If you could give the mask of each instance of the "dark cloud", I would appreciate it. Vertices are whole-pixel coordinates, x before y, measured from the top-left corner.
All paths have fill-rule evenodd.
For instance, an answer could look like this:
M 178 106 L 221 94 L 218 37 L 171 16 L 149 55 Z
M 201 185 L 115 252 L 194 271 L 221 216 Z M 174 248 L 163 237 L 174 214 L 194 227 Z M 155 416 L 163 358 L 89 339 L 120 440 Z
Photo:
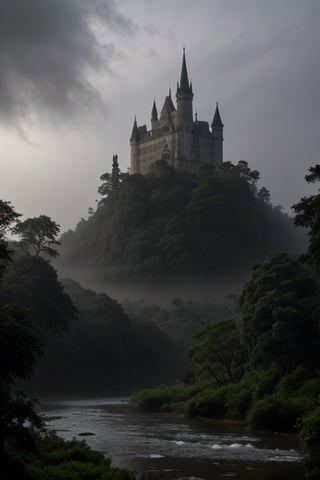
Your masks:
M 97 93 L 88 79 L 88 72 L 108 68 L 115 53 L 114 44 L 98 42 L 97 32 L 102 24 L 114 30 L 129 32 L 133 30 L 130 21 L 119 12 L 114 0 L 0 0 L 0 122 L 18 124 L 30 115 L 57 117 L 71 118 L 84 109 L 99 107 L 100 101 Z

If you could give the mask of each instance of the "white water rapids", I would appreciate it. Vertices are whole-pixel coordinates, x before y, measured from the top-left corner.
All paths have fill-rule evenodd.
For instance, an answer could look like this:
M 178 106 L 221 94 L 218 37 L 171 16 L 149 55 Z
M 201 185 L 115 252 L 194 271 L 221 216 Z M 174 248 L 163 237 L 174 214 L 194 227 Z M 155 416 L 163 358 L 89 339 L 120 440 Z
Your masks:
M 177 414 L 152 414 L 143 412 L 131 405 L 127 399 L 88 399 L 84 400 L 43 401 L 39 410 L 47 419 L 47 425 L 65 439 L 85 439 L 90 446 L 112 457 L 113 465 L 133 469 L 138 473 L 151 472 L 158 472 L 164 480 L 191 477 L 195 477 L 209 480 L 221 477 L 233 477 L 245 480 L 302 480 L 303 476 L 300 462 L 302 457 L 298 450 L 297 437 L 290 435 L 252 433 L 242 424 L 189 419 Z

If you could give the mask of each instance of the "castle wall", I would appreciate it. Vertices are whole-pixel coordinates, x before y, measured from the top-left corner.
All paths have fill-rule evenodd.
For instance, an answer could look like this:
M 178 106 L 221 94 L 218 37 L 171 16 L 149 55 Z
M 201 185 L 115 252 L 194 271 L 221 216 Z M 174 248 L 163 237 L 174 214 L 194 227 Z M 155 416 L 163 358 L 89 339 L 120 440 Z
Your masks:
M 151 165 L 165 156 L 165 159 L 169 164 L 174 165 L 174 161 L 176 150 L 176 144 L 174 131 L 154 138 L 150 135 L 149 139 L 142 140 L 136 145 L 131 145 L 131 159 L 135 160 L 131 164 L 131 173 L 147 174 L 151 169 Z

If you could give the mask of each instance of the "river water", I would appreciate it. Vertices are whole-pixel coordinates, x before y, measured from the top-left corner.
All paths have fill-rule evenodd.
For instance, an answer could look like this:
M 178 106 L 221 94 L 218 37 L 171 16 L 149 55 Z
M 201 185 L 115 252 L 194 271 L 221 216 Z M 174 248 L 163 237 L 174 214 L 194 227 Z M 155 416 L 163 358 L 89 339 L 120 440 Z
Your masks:
M 195 477 L 208 480 L 227 477 L 245 480 L 303 480 L 303 475 L 297 437 L 290 435 L 250 432 L 245 425 L 239 423 L 194 419 L 190 419 L 178 414 L 156 414 L 146 413 L 131 405 L 128 399 L 87 399 L 85 400 L 43 401 L 40 406 L 40 413 L 46 417 L 47 425 L 65 439 L 85 439 L 90 446 L 112 457 L 114 466 L 129 468 L 140 474 L 147 472 L 156 472 L 161 474 L 161 479 L 167 480 L 185 477 Z

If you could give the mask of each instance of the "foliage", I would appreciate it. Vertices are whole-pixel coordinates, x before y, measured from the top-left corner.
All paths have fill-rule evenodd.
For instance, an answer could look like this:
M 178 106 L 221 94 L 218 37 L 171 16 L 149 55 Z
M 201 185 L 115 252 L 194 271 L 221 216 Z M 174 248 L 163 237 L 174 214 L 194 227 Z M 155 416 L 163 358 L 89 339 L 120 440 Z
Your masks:
M 120 184 L 125 175 L 121 173 L 118 162 L 118 155 L 113 156 L 112 172 L 111 174 L 107 172 L 101 175 L 100 179 L 103 183 L 98 187 L 98 192 L 102 197 L 99 203 L 103 204 L 108 197 L 114 201 L 118 198 Z
M 237 165 L 225 163 L 219 174 L 207 165 L 192 174 L 176 170 L 163 160 L 154 164 L 151 172 L 146 175 L 120 175 L 121 183 L 117 182 L 116 195 L 111 195 L 110 191 L 115 191 L 111 174 L 105 174 L 100 192 L 103 196 L 103 202 L 98 206 L 97 211 L 86 220 L 81 221 L 74 232 L 70 231 L 62 236 L 60 254 L 57 264 L 64 273 L 72 272 L 76 276 L 79 265 L 91 272 L 95 280 L 128 282 L 136 279 L 149 284 L 156 284 L 178 279 L 218 277 L 222 274 L 230 275 L 249 268 L 254 261 L 261 260 L 270 250 L 287 250 L 293 252 L 301 249 L 301 238 L 289 218 L 271 205 L 268 191 L 257 188 L 258 172 L 250 170 L 246 162 L 242 161 Z
M 295 204 L 293 207 L 296 213 L 295 222 L 298 225 L 309 227 L 309 249 L 308 251 L 311 262 L 319 271 L 320 267 L 320 193 L 302 198 L 299 203 Z M 305 177 L 306 181 L 309 183 L 320 182 L 320 166 L 319 164 L 309 169 L 310 174 Z
M 59 254 L 56 249 L 52 248 L 53 245 L 58 245 L 61 243 L 56 240 L 56 238 L 60 230 L 60 226 L 54 222 L 51 218 L 45 215 L 41 215 L 38 217 L 30 218 L 22 222 L 18 222 L 16 226 L 12 230 L 12 232 L 20 237 L 22 246 L 28 251 L 31 250 L 37 256 L 41 253 L 48 255 L 51 257 L 55 257 Z
M 198 386 L 186 387 L 178 384 L 173 386 L 165 386 L 163 385 L 155 388 L 143 390 L 133 397 L 132 401 L 145 410 L 152 412 L 167 411 L 170 404 L 171 409 L 175 409 L 188 399 L 193 395 L 198 392 L 199 388 Z
M 14 209 L 9 202 L 0 199 L 0 279 L 8 263 L 10 262 L 11 258 L 10 250 L 9 250 L 7 242 L 5 241 L 5 237 L 6 233 L 11 227 L 19 218 L 20 214 L 16 213 Z
M 246 381 L 242 381 L 235 385 L 229 387 L 225 398 L 226 414 L 227 418 L 240 419 L 244 419 L 253 402 L 253 387 L 250 383 Z
M 258 368 L 251 371 L 247 375 L 249 383 L 251 383 L 253 387 L 253 400 L 256 401 L 262 399 L 267 396 L 273 393 L 278 383 L 281 378 L 281 376 L 275 366 L 271 367 L 270 366 L 267 368 Z
M 189 357 L 201 366 L 203 371 L 213 378 L 218 386 L 224 385 L 238 381 L 241 377 L 243 373 L 243 365 L 246 359 L 244 350 L 240 342 L 240 337 L 235 320 L 225 320 L 212 325 L 208 325 L 201 331 L 194 335 L 195 340 L 201 340 L 189 350 Z
M 66 442 L 51 433 L 42 434 L 43 426 L 42 420 L 35 412 L 35 403 L 16 391 L 16 381 L 30 380 L 35 364 L 43 352 L 27 318 L 26 312 L 14 304 L 4 305 L 8 298 L 0 297 L 0 477 L 21 480 L 77 480 L 81 479 L 110 480 L 131 480 L 135 478 L 133 473 L 122 469 L 112 468 L 110 459 L 105 458 L 103 454 L 92 450 L 83 442 L 74 441 Z M 22 305 L 26 300 L 26 306 L 33 307 L 33 321 L 37 316 L 40 323 L 52 322 L 47 318 L 53 308 L 57 324 L 64 319 L 64 315 L 74 316 L 75 310 L 68 296 L 64 293 L 61 285 L 57 281 L 56 273 L 49 264 L 40 258 L 33 258 L 28 256 L 18 260 L 13 270 L 4 278 L 6 285 L 2 285 L 2 295 L 5 288 L 7 295 L 17 295 Z M 0 203 L 1 214 L 0 219 L 1 240 L 4 248 L 0 250 L 0 265 L 10 257 L 2 232 L 18 217 L 8 203 Z
M 26 312 L 13 305 L 6 305 L 0 302 L 0 477 L 8 478 L 6 474 L 10 473 L 10 478 L 14 478 L 14 471 L 11 467 L 5 446 L 10 438 L 21 444 L 28 442 L 24 425 L 27 420 L 33 427 L 40 428 L 42 424 L 41 420 L 34 411 L 34 402 L 26 399 L 24 395 L 17 392 L 15 387 L 17 380 L 26 380 L 30 378 L 35 364 L 41 353 L 40 345 L 34 335 L 26 317 Z M 2 233 L 17 217 L 12 208 L 6 203 L 2 212 L 6 212 L 0 218 L 0 229 Z M 2 239 L 4 248 L 0 250 L 0 265 L 4 265 L 3 261 L 7 261 L 9 257 L 7 243 Z
M 224 416 L 226 412 L 225 397 L 228 387 L 222 387 L 215 389 L 205 389 L 200 392 L 185 403 L 184 408 L 187 414 L 191 416 L 196 416 L 213 417 L 218 418 Z
M 70 298 L 65 292 L 62 284 L 58 281 L 56 272 L 50 264 L 41 257 L 27 255 L 15 259 L 14 264 L 7 271 L 3 279 L 3 284 L 0 289 L 0 301 L 4 304 L 13 303 L 21 308 L 27 308 L 30 316 L 30 320 L 35 328 L 37 333 L 41 338 L 46 335 L 53 332 L 55 333 L 61 329 L 67 329 L 72 321 L 76 318 L 76 310 Z
M 317 282 L 310 268 L 299 258 L 280 253 L 271 255 L 260 265 L 255 266 L 251 279 L 247 283 L 240 298 L 240 306 L 242 315 L 240 324 L 243 342 L 247 349 L 252 364 L 267 366 L 271 363 L 276 366 L 280 374 L 284 375 L 299 365 L 316 368 L 318 364 L 319 352 L 319 337 L 310 304 L 317 292 Z
M 28 442 L 21 445 L 11 439 L 6 443 L 6 454 L 7 462 L 6 469 L 3 468 L 2 473 L 10 473 L 9 478 L 27 480 L 133 480 L 136 476 L 127 470 L 112 467 L 110 458 L 106 458 L 104 454 L 93 450 L 86 445 L 84 441 L 78 441 L 74 439 L 71 441 L 66 441 L 60 438 L 53 433 L 47 433 L 43 436 L 38 433 L 25 429 Z
M 50 335 L 46 336 L 45 355 L 37 367 L 32 383 L 32 387 L 37 393 L 46 394 L 55 394 L 62 389 L 66 395 L 86 395 L 90 390 L 91 394 L 104 395 L 125 392 L 131 389 L 164 381 L 170 381 L 176 378 L 181 366 L 179 353 L 171 342 L 153 323 L 129 317 L 124 311 L 120 304 L 104 293 L 99 294 L 91 290 L 85 289 L 75 282 L 65 279 L 64 284 L 65 290 L 76 306 L 78 313 L 78 319 L 70 324 L 68 331 L 59 330 L 54 337 Z
M 26 380 L 30 378 L 37 359 L 41 352 L 38 342 L 35 338 L 31 330 L 30 325 L 26 318 L 26 313 L 22 310 L 13 305 L 9 306 L 8 305 L 1 308 L 0 313 L 0 339 L 1 343 L 0 354 L 0 381 L 2 386 L 15 384 L 15 379 L 22 379 Z
M 305 469 L 305 475 L 307 480 L 317 480 L 320 475 L 320 406 L 319 406 L 303 417 L 300 423 L 300 440 L 303 451 L 308 453 L 307 457 L 303 461 Z
M 180 347 L 186 350 L 194 343 L 193 337 L 194 333 L 205 327 L 209 323 L 213 323 L 228 317 L 234 314 L 234 298 L 229 298 L 215 303 L 214 300 L 202 302 L 190 300 L 186 301 L 180 298 L 174 298 L 169 304 L 163 303 L 164 304 L 149 303 L 145 300 L 132 301 L 126 300 L 123 304 L 126 311 L 129 315 L 145 321 L 153 322 Z
M 284 398 L 279 395 L 274 394 L 256 402 L 248 412 L 247 419 L 252 427 L 256 429 L 262 430 L 285 431 L 289 431 L 294 429 L 297 420 L 306 410 L 306 408 L 303 399 Z

